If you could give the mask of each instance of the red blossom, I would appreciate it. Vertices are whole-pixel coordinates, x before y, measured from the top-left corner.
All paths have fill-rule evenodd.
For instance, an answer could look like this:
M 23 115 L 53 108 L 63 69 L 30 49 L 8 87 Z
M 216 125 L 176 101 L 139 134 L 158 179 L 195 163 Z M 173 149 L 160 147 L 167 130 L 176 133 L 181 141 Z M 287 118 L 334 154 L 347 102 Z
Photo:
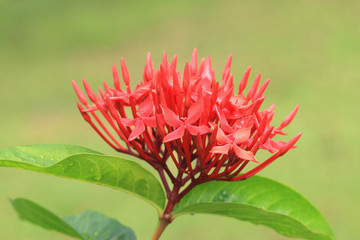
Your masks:
M 252 152 L 246 151 L 240 147 L 238 145 L 248 140 L 250 136 L 251 130 L 250 128 L 241 128 L 241 129 L 234 131 L 232 134 L 226 135 L 224 133 L 221 129 L 218 130 L 216 138 L 218 146 L 214 146 L 211 151 L 213 153 L 224 154 L 228 154 L 229 150 L 233 150 L 236 155 L 239 159 L 249 160 L 258 163 L 258 162 L 255 158 Z
M 80 101 L 78 105 L 83 117 L 107 143 L 117 151 L 133 155 L 146 161 L 158 171 L 168 193 L 170 192 L 164 173 L 168 175 L 174 186 L 185 186 L 187 182 L 191 181 L 182 193 L 184 194 L 195 185 L 212 180 L 233 181 L 246 179 L 259 171 L 292 148 L 301 135 L 296 136 L 288 142 L 273 140 L 276 135 L 287 135 L 282 130 L 291 123 L 298 110 L 298 106 L 289 114 L 277 128 L 271 125 L 274 114 L 274 105 L 260 112 L 260 108 L 265 98 L 263 94 L 270 80 L 260 84 L 262 74 L 258 74 L 246 94 L 244 92 L 250 75 L 251 67 L 247 69 L 239 84 L 237 96 L 234 92 L 233 76 L 231 72 L 232 54 L 227 60 L 222 76 L 222 84 L 216 81 L 215 73 L 211 65 L 211 58 L 202 58 L 198 66 L 197 53 L 195 48 L 190 64 L 186 63 L 183 73 L 177 70 L 177 56 L 169 63 L 165 52 L 159 69 L 155 69 L 149 52 L 146 59 L 146 63 L 143 73 L 143 81 L 132 91 L 130 85 L 130 79 L 124 59 L 121 57 L 121 67 L 122 79 L 125 85 L 125 91 L 121 87 L 120 79 L 116 66 L 113 65 L 113 89 L 104 82 L 104 90 L 100 89 L 99 93 L 95 94 L 85 80 L 83 81 L 85 90 L 92 104 L 90 104 L 82 91 L 73 80 L 73 85 Z M 260 149 L 264 149 L 274 154 L 269 159 L 262 161 L 256 159 L 255 154 Z M 177 172 L 171 171 L 169 167 L 169 158 L 177 166 Z M 250 163 L 252 169 L 244 172 L 245 167 Z
M 141 134 L 145 131 L 146 126 L 151 127 L 156 127 L 157 125 L 155 116 L 153 116 L 154 111 L 154 107 L 153 103 L 149 97 L 145 101 L 140 104 L 135 118 L 131 119 L 125 118 L 120 119 L 121 123 L 122 123 L 126 126 L 131 126 L 135 125 L 135 126 L 128 139 L 131 141 L 135 139 Z
M 195 136 L 198 135 L 203 135 L 212 131 L 205 125 L 198 126 L 192 125 L 201 117 L 203 105 L 201 100 L 191 106 L 188 111 L 188 117 L 182 117 L 181 121 L 173 111 L 166 107 L 163 108 L 163 112 L 164 118 L 166 123 L 175 129 L 164 137 L 163 142 L 167 142 L 175 140 L 180 138 L 184 136 L 185 130 L 187 130 L 190 134 Z

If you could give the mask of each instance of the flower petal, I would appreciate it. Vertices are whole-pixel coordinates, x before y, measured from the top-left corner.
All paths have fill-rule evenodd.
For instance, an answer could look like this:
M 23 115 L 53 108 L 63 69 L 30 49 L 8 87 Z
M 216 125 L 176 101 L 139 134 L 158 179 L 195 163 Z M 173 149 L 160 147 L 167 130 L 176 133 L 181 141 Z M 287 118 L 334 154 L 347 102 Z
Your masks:
M 153 113 L 154 109 L 154 105 L 150 97 L 148 97 L 145 101 L 141 103 L 138 109 L 138 115 L 142 117 L 147 117 L 151 115 Z
M 132 119 L 122 118 L 120 120 L 123 125 L 128 126 L 132 126 L 136 124 L 136 119 Z
M 251 128 L 242 128 L 238 130 L 233 133 L 233 136 L 235 140 L 236 144 L 239 144 L 244 142 L 249 139 L 251 131 Z
M 233 148 L 233 149 L 236 155 L 241 159 L 252 161 L 258 163 L 258 162 L 252 152 L 248 151 L 246 151 L 242 149 L 236 145 L 234 143 Z
M 129 94 L 124 92 L 121 90 L 119 91 L 118 91 L 114 97 L 110 97 L 110 100 L 122 102 L 123 104 L 128 105 L 130 104 L 129 100 L 130 96 Z
M 180 126 L 180 127 L 166 135 L 163 140 L 164 143 L 167 142 L 175 140 L 180 138 L 184 135 L 185 129 L 185 127 L 184 126 Z
M 216 139 L 218 143 L 223 144 L 230 142 L 230 140 L 225 134 L 221 128 L 218 128 Z
M 229 144 L 225 144 L 227 145 L 219 146 L 215 146 L 209 151 L 212 153 L 224 154 L 228 154 L 228 152 L 230 148 L 231 145 Z
M 196 122 L 200 117 L 202 113 L 203 103 L 201 100 L 191 106 L 188 111 L 188 116 L 186 122 L 190 124 L 192 124 Z
M 145 117 L 143 118 L 143 122 L 144 122 L 146 126 L 153 127 L 157 127 L 157 124 L 155 116 L 151 117 Z
M 286 142 L 280 141 L 274 141 L 271 139 L 270 138 L 270 143 L 272 147 L 278 150 L 281 149 L 285 144 L 286 146 Z
M 261 148 L 267 150 L 271 153 L 275 153 L 276 151 L 276 149 L 274 149 L 271 143 L 271 141 L 274 141 L 270 139 L 267 139 L 261 146 Z
M 220 120 L 220 125 L 223 130 L 229 133 L 233 131 L 232 127 L 229 125 L 226 119 L 224 112 L 220 110 L 216 105 L 215 107 L 216 111 L 218 116 Z
M 143 122 L 141 121 L 137 121 L 137 122 L 134 129 L 133 130 L 130 135 L 128 139 L 129 141 L 133 141 L 135 139 L 141 134 L 145 131 L 145 126 Z
M 211 132 L 210 128 L 208 128 L 208 127 L 204 125 L 200 126 L 187 125 L 186 128 L 191 135 L 196 135 L 200 134 L 201 135 Z
M 142 85 L 137 87 L 135 91 L 130 94 L 132 98 L 136 100 L 136 101 L 142 97 L 146 94 L 147 94 L 151 91 L 150 84 L 151 86 L 151 82 L 147 82 L 149 83 L 146 83 Z
M 166 123 L 171 126 L 177 128 L 181 125 L 183 124 L 183 122 L 179 120 L 179 119 L 175 113 L 171 110 L 169 108 L 163 107 L 163 112 L 164 118 Z

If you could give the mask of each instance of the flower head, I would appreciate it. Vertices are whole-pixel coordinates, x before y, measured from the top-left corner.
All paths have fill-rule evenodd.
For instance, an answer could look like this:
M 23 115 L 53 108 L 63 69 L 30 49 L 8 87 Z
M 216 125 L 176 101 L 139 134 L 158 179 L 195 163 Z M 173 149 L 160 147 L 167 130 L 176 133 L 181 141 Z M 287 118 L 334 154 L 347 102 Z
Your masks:
M 215 73 L 211 65 L 211 58 L 202 58 L 198 65 L 197 59 L 197 52 L 195 48 L 190 63 L 186 63 L 183 72 L 177 71 L 177 59 L 176 55 L 169 64 L 165 52 L 159 69 L 155 69 L 149 52 L 143 74 L 143 80 L 135 89 L 131 90 L 129 74 L 124 59 L 121 57 L 121 73 L 125 88 L 121 83 L 117 68 L 113 66 L 113 88 L 104 83 L 104 88 L 95 94 L 84 78 L 83 82 L 85 90 L 91 103 L 87 99 L 85 95 L 74 81 L 72 82 L 79 99 L 78 106 L 83 117 L 107 143 L 117 151 L 133 155 L 144 160 L 157 169 L 165 182 L 164 171 L 174 184 L 185 186 L 187 181 L 191 181 L 191 186 L 211 180 L 221 180 L 232 181 L 246 179 L 259 171 L 292 148 L 301 135 L 296 136 L 287 142 L 273 140 L 278 135 L 285 135 L 283 130 L 292 120 L 298 111 L 298 106 L 286 117 L 278 128 L 271 125 L 274 114 L 274 106 L 262 111 L 259 110 L 265 98 L 263 94 L 269 83 L 269 79 L 260 85 L 261 77 L 259 73 L 245 95 L 244 91 L 250 75 L 251 67 L 247 69 L 239 84 L 238 93 L 234 93 L 235 88 L 231 71 L 232 56 L 230 54 L 223 72 L 221 85 L 215 78 Z M 256 159 L 255 155 L 259 149 L 264 149 L 273 154 L 269 159 L 262 161 Z M 177 166 L 177 172 L 171 171 L 168 165 L 172 162 Z M 242 174 L 244 167 L 250 163 L 254 168 Z

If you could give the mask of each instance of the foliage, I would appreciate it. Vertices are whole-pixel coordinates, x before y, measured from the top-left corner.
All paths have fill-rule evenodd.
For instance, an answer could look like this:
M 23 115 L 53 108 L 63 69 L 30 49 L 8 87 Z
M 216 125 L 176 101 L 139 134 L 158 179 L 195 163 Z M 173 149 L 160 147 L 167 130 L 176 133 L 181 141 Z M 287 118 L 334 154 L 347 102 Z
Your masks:
M 175 207 L 173 213 L 173 219 L 185 214 L 202 213 L 222 215 L 244 221 L 265 225 L 286 236 L 318 240 L 316 239 L 330 240 L 335 238 L 330 228 L 317 209 L 303 197 L 292 189 L 274 181 L 263 177 L 254 176 L 245 181 L 235 182 L 208 182 L 193 188 Z M 160 184 L 152 174 L 135 163 L 121 158 L 102 155 L 86 148 L 68 145 L 35 145 L 3 149 L 0 153 L 0 166 L 24 169 L 103 185 L 133 194 L 151 203 L 158 210 L 164 206 L 164 194 Z M 131 240 L 136 239 L 133 231 L 113 219 L 107 217 L 102 214 L 91 211 L 87 211 L 80 215 L 61 218 L 35 203 L 25 199 L 16 199 L 11 202 L 22 219 L 29 221 L 44 228 L 56 231 L 79 239 L 94 240 L 106 239 Z M 148 186 L 140 190 L 142 186 Z M 162 212 L 158 211 L 160 217 Z

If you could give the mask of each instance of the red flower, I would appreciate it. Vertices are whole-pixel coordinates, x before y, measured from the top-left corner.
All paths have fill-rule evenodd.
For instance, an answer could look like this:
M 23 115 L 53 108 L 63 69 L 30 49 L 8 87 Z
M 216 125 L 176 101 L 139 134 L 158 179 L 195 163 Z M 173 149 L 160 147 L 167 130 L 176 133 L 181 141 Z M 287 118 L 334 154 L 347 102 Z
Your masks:
M 238 94 L 234 94 L 233 76 L 230 71 L 231 67 L 232 55 L 228 57 L 222 76 L 222 84 L 216 81 L 215 72 L 211 66 L 211 58 L 202 58 L 198 66 L 197 59 L 197 52 L 195 48 L 190 64 L 186 63 L 183 73 L 177 71 L 177 56 L 169 63 L 165 52 L 159 70 L 154 68 L 150 54 L 148 54 L 143 74 L 143 81 L 132 91 L 130 85 L 130 80 L 125 61 L 121 58 L 121 73 L 126 89 L 122 90 L 116 66 L 113 66 L 113 76 L 114 88 L 109 87 L 105 82 L 104 90 L 100 89 L 99 93 L 95 94 L 85 80 L 83 80 L 86 93 L 93 104 L 90 104 L 78 85 L 73 81 L 74 87 L 80 101 L 78 105 L 83 117 L 108 144 L 118 151 L 133 155 L 146 161 L 158 171 L 168 193 L 170 189 L 164 174 L 168 175 L 174 186 L 186 186 L 182 194 L 184 194 L 197 184 L 212 180 L 224 180 L 228 181 L 243 180 L 253 175 L 259 171 L 292 148 L 301 135 L 301 133 L 288 142 L 272 140 L 276 135 L 287 135 L 282 131 L 292 121 L 298 110 L 298 106 L 286 117 L 279 127 L 275 128 L 271 124 L 274 114 L 273 106 L 265 110 L 259 111 L 265 98 L 263 94 L 270 80 L 266 81 L 260 86 L 261 74 L 257 75 L 247 94 L 243 93 L 248 81 L 251 70 L 250 66 L 240 81 Z M 264 149 L 274 154 L 269 158 L 241 175 L 248 163 L 259 163 L 255 156 L 258 149 Z M 178 168 L 177 174 L 169 170 L 169 158 Z M 189 180 L 190 184 L 186 185 Z
M 135 125 L 135 126 L 129 137 L 129 141 L 131 141 L 135 139 L 146 130 L 146 126 L 152 127 L 156 127 L 157 126 L 155 116 L 153 116 L 154 110 L 153 103 L 151 100 L 151 98 L 147 98 L 145 101 L 140 104 L 138 110 L 134 119 L 122 118 L 120 121 L 126 126 L 131 126 Z
M 196 126 L 192 125 L 199 119 L 202 113 L 202 106 L 203 108 L 202 100 L 191 106 L 188 111 L 188 115 L 185 119 L 183 116 L 181 121 L 174 112 L 168 108 L 164 107 L 163 110 L 164 119 L 167 124 L 176 129 L 164 137 L 163 142 L 167 142 L 175 140 L 180 138 L 184 136 L 185 130 L 187 130 L 190 134 L 195 136 L 198 135 L 203 135 L 212 131 L 206 125 Z
M 250 128 L 242 128 L 238 130 L 233 132 L 232 134 L 226 135 L 224 133 L 221 129 L 218 130 L 216 138 L 218 146 L 214 146 L 211 151 L 213 153 L 224 154 L 228 154 L 229 150 L 233 150 L 236 155 L 239 159 L 249 160 L 258 163 L 258 162 L 255 158 L 252 152 L 246 151 L 240 147 L 238 145 L 248 140 L 250 136 L 251 130 Z

